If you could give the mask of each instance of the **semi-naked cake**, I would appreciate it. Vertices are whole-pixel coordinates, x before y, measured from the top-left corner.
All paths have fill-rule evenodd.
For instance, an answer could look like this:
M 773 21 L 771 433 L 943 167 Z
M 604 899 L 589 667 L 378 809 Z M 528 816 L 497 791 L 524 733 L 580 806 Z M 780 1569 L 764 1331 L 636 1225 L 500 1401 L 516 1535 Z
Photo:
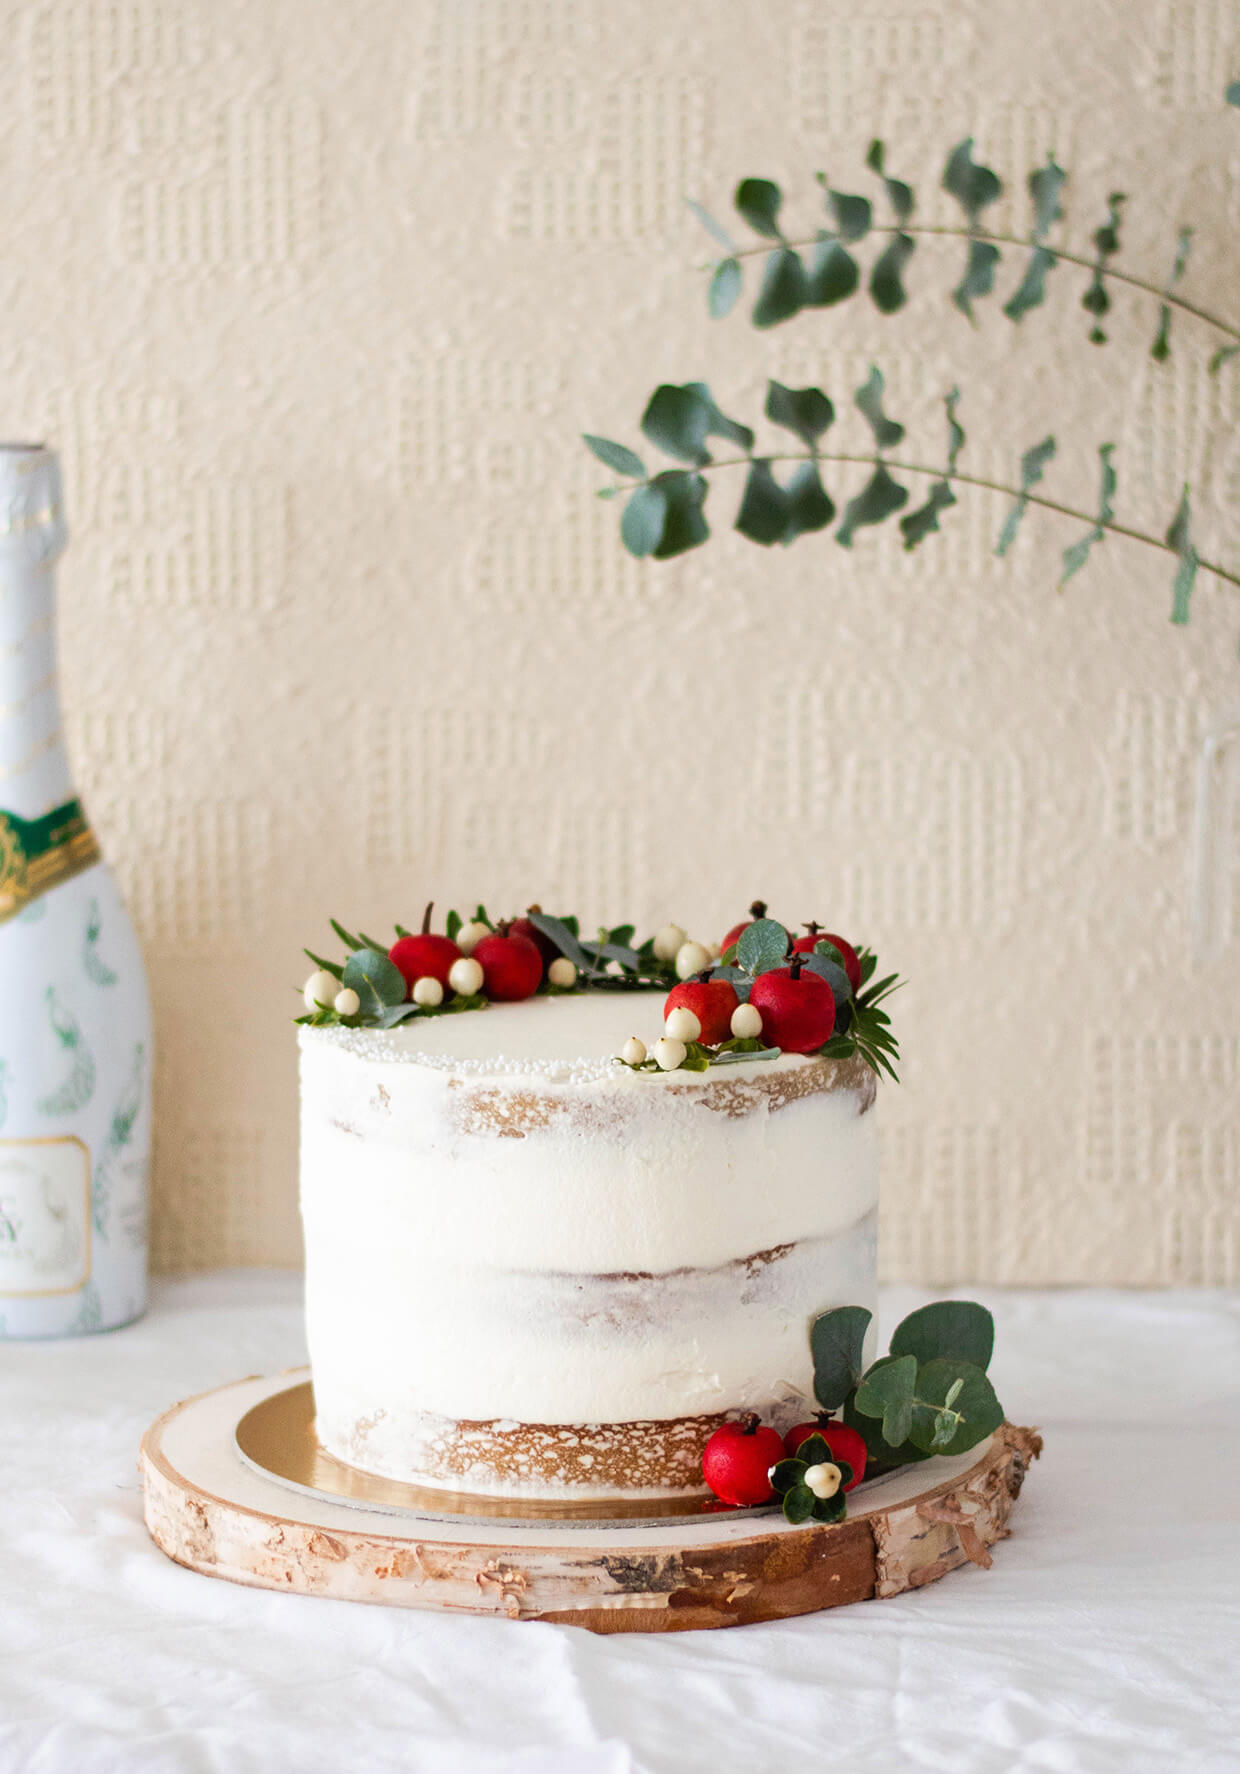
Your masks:
M 724 1419 L 752 1410 L 779 1426 L 804 1415 L 813 1380 L 808 1330 L 814 1316 L 837 1304 L 874 1304 L 877 1198 L 874 1069 L 863 1054 L 772 1050 L 778 983 L 767 982 L 762 1041 L 670 1042 L 638 1068 L 628 1038 L 663 1021 L 665 992 L 578 989 L 484 1004 L 477 975 L 455 970 L 440 1002 L 424 979 L 405 982 L 425 1013 L 388 1004 L 367 1017 L 365 966 L 354 954 L 333 1010 L 310 981 L 301 1044 L 301 1199 L 306 1249 L 306 1309 L 319 1441 L 332 1455 L 361 1469 L 411 1484 L 510 1497 L 581 1498 L 701 1493 L 703 1444 Z M 842 979 L 839 949 L 822 949 L 818 978 Z M 801 994 L 797 957 L 791 957 L 791 995 Z M 725 971 L 708 955 L 701 982 Z M 582 979 L 569 961 L 557 977 Z M 482 1013 L 442 1014 L 470 1003 Z

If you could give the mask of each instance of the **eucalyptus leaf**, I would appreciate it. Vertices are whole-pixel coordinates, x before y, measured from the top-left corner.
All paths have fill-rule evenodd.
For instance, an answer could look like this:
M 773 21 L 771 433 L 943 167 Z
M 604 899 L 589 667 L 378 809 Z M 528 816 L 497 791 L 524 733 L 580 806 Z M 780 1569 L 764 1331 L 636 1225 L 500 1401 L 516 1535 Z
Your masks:
M 1002 183 L 993 170 L 972 160 L 973 138 L 968 136 L 951 151 L 942 178 L 942 187 L 960 202 L 971 228 L 977 224 L 981 211 L 1001 195 Z
M 532 925 L 556 947 L 560 954 L 572 961 L 580 973 L 588 973 L 592 965 L 591 957 L 587 955 L 577 937 L 563 920 L 539 911 L 531 911 L 526 914 Z
M 916 1389 L 918 1363 L 913 1355 L 886 1358 L 875 1363 L 867 1372 L 857 1388 L 855 1402 L 858 1410 L 867 1416 L 882 1417 L 892 1404 L 912 1399 Z
M 838 236 L 845 242 L 854 242 L 860 240 L 868 233 L 872 223 L 872 205 L 865 196 L 851 195 L 827 188 L 826 201 Z
M 934 483 L 925 502 L 900 520 L 899 527 L 904 539 L 905 550 L 911 551 L 930 534 L 940 530 L 939 519 L 940 514 L 958 502 L 949 482 L 941 480 Z
M 892 237 L 889 243 L 872 267 L 869 286 L 872 299 L 881 313 L 890 314 L 899 310 L 908 300 L 903 281 L 904 270 L 915 249 L 914 239 L 906 233 L 898 233 Z
M 1192 237 L 1192 229 L 1185 227 L 1180 230 L 1175 259 L 1164 289 L 1164 294 L 1169 294 L 1182 276 L 1187 263 Z M 1164 300 L 1160 305 L 1159 318 L 1155 339 L 1151 347 L 1151 356 L 1157 361 L 1165 361 L 1169 354 L 1169 341 L 1171 321 L 1171 308 Z
M 805 305 L 811 307 L 826 307 L 851 297 L 859 287 L 860 273 L 856 259 L 834 238 L 820 240 L 810 258 L 806 283 Z
M 1211 356 L 1208 365 L 1208 374 L 1215 375 L 1223 365 L 1240 353 L 1240 341 L 1217 349 Z
M 852 996 L 850 983 L 842 966 L 817 953 L 811 953 L 802 957 L 803 971 L 810 972 L 823 979 L 830 987 L 837 1007 L 849 1000 Z
M 1113 192 L 1108 196 L 1108 219 L 1095 232 L 1093 238 L 1096 254 L 1091 282 L 1081 300 L 1081 306 L 1095 318 L 1089 335 L 1090 341 L 1099 344 L 1105 343 L 1107 336 L 1100 323 L 1110 308 L 1111 300 L 1105 283 L 1106 267 L 1111 257 L 1118 251 L 1120 242 L 1119 229 L 1123 205 L 1126 199 L 1123 193 Z
M 778 185 L 771 181 L 758 178 L 747 178 L 738 184 L 734 197 L 735 207 L 743 218 L 756 232 L 773 239 L 782 239 L 778 221 L 783 196 Z
M 402 1003 L 382 1008 L 375 1018 L 373 1025 L 383 1030 L 390 1029 L 412 1018 L 423 1014 L 419 1006 L 411 1003 Z
M 1240 78 L 1230 83 L 1225 90 L 1225 102 L 1230 106 L 1240 107 Z
M 971 322 L 975 321 L 973 302 L 993 292 L 996 269 L 1000 261 L 1000 249 L 991 243 L 971 238 L 969 242 L 965 271 L 961 280 L 952 293 L 953 302 Z
M 754 433 L 752 429 L 726 416 L 719 408 L 707 384 L 698 381 L 684 385 L 688 392 L 695 395 L 707 410 L 706 436 L 719 437 L 737 445 L 748 454 L 754 444 Z
M 785 489 L 787 521 L 782 541 L 788 545 L 801 535 L 825 529 L 830 526 L 836 514 L 834 503 L 823 487 L 817 462 L 811 461 L 800 464 L 794 472 Z
M 1108 443 L 1100 446 L 1101 482 L 1098 519 L 1091 530 L 1064 551 L 1059 584 L 1060 588 L 1083 567 L 1094 545 L 1105 540 L 1105 526 L 1115 514 L 1112 502 L 1118 479 L 1110 459 L 1116 446 Z
M 711 1055 L 710 1064 L 714 1066 L 733 1064 L 751 1061 L 768 1061 L 780 1057 L 782 1050 L 778 1047 L 760 1047 L 745 1051 L 717 1051 Z
M 882 179 L 888 200 L 898 221 L 903 222 L 913 213 L 914 199 L 911 188 L 906 184 L 889 176 L 885 169 L 885 146 L 881 140 L 875 139 L 870 142 L 865 164 Z
M 996 554 L 1001 557 L 1007 552 L 1014 540 L 1020 523 L 1029 502 L 1028 495 L 1030 489 L 1042 480 L 1046 464 L 1055 456 L 1057 446 L 1053 436 L 1048 436 L 1023 454 L 1020 469 L 1021 492 L 1007 515 L 996 546 Z
M 708 307 L 711 318 L 725 318 L 735 306 L 743 288 L 743 276 L 738 259 L 729 257 L 721 261 L 715 266 L 708 292 Z
M 1046 165 L 1029 174 L 1028 187 L 1034 206 L 1034 220 L 1033 233 L 1035 241 L 1041 242 L 1054 224 L 1063 217 L 1060 197 L 1068 175 L 1057 164 L 1052 156 L 1048 155 Z
M 364 948 L 353 952 L 346 962 L 341 976 L 343 985 L 354 990 L 360 999 L 360 1015 L 377 1017 L 385 1008 L 403 1004 L 407 991 L 406 981 L 400 970 L 379 950 Z
M 836 540 L 841 546 L 850 547 L 857 529 L 879 524 L 904 506 L 908 498 L 908 491 L 894 480 L 884 464 L 879 462 L 862 492 L 849 502 L 845 508 L 843 520 L 836 534 Z
M 887 417 L 883 410 L 883 397 L 885 390 L 885 382 L 882 373 L 876 365 L 872 365 L 866 381 L 855 393 L 854 403 L 867 420 L 873 433 L 877 447 L 881 451 L 894 447 L 905 436 L 905 426 Z
M 589 434 L 583 434 L 584 442 L 597 459 L 617 472 L 638 479 L 645 479 L 647 470 L 640 457 L 625 446 L 611 440 Z
M 785 493 L 774 478 L 769 461 L 760 458 L 750 464 L 734 528 L 750 540 L 768 546 L 783 539 L 787 524 L 787 503 Z
M 1041 305 L 1045 299 L 1045 282 L 1047 273 L 1058 263 L 1056 255 L 1050 248 L 1035 244 L 1020 285 L 1003 307 L 1004 314 L 1014 322 L 1019 321 L 1025 313 Z
M 833 404 L 823 391 L 815 387 L 792 389 L 772 379 L 768 383 L 765 407 L 766 416 L 775 423 L 797 435 L 812 450 L 816 450 L 819 441 L 833 422 L 835 415 Z
M 753 977 L 782 966 L 786 958 L 788 947 L 788 935 L 784 926 L 769 918 L 760 918 L 749 923 L 742 932 L 737 943 L 737 959 L 740 966 Z
M 620 527 L 621 539 L 630 553 L 639 558 L 652 555 L 662 540 L 668 508 L 668 499 L 664 489 L 651 483 L 637 487 L 628 500 L 622 513 Z
M 696 219 L 718 244 L 731 254 L 735 252 L 735 245 L 727 231 L 704 206 L 694 199 L 690 198 L 685 200 L 687 207 Z
M 668 508 L 661 541 L 654 551 L 654 558 L 661 560 L 671 558 L 705 542 L 709 536 L 709 527 L 703 514 L 703 507 L 709 485 L 703 476 L 679 470 L 668 470 L 655 477 L 651 485 L 662 489 L 667 498 Z
M 953 1455 L 966 1452 L 995 1431 L 1004 1421 L 1004 1413 L 989 1379 L 979 1367 L 949 1359 L 932 1361 L 920 1367 L 917 1374 L 916 1397 L 908 1438 L 925 1451 Z M 948 1392 L 958 1379 L 963 1382 L 952 1407 L 959 1420 L 950 1440 L 936 1442 L 935 1424 Z
M 1169 546 L 1176 550 L 1178 558 L 1173 594 L 1172 624 L 1185 625 L 1189 622 L 1191 597 L 1197 574 L 1199 562 L 1197 551 L 1191 540 L 1191 515 L 1188 485 L 1185 484 L 1179 506 L 1165 537 Z
M 984 1371 L 988 1367 L 994 1344 L 994 1320 L 988 1309 L 973 1301 L 943 1300 L 931 1303 L 909 1314 L 897 1327 L 891 1339 L 890 1352 L 898 1356 L 913 1355 L 920 1364 L 949 1357 L 970 1364 Z
M 751 316 L 753 325 L 760 328 L 771 327 L 795 315 L 806 305 L 809 288 L 804 266 L 797 252 L 785 247 L 770 254 L 765 262 L 760 290 Z
M 814 1395 L 822 1410 L 837 1410 L 856 1385 L 863 1371 L 863 1354 L 865 1338 L 873 1317 L 867 1309 L 857 1306 L 840 1306 L 821 1313 L 813 1321 L 810 1331 L 810 1344 L 814 1367 Z
M 662 383 L 652 394 L 641 420 L 641 429 L 651 442 L 668 454 L 698 466 L 710 461 L 704 446 L 710 422 L 710 408 L 692 388 Z

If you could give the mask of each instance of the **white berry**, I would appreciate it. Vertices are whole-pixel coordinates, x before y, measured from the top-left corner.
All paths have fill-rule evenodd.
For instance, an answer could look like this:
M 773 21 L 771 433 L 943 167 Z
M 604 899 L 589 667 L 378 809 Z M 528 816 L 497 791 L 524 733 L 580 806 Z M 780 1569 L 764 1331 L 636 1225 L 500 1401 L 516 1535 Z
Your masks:
M 808 1467 L 804 1475 L 804 1482 L 818 1499 L 827 1500 L 836 1494 L 842 1482 L 842 1473 L 838 1466 L 830 1462 L 825 1462 Z
M 620 1053 L 620 1058 L 627 1064 L 631 1066 L 641 1065 L 647 1058 L 647 1049 L 644 1042 L 636 1036 L 631 1036 L 625 1042 Z
M 684 980 L 710 966 L 712 957 L 706 946 L 697 941 L 686 941 L 679 948 L 674 958 L 675 970 L 679 979 Z
M 332 1006 L 338 993 L 341 989 L 339 981 L 324 968 L 314 972 L 306 982 L 303 991 L 303 999 L 308 1011 L 313 1012 L 318 1009 Z
M 420 1007 L 433 1008 L 442 1004 L 445 991 L 440 980 L 433 976 L 421 976 L 414 982 L 411 992 L 411 1000 Z
M 452 963 L 448 976 L 448 983 L 455 992 L 463 996 L 469 996 L 477 993 L 482 987 L 484 976 L 482 965 L 471 957 L 463 956 Z
M 462 926 L 455 940 L 463 956 L 471 956 L 478 943 L 492 933 L 486 924 L 479 922 L 471 922 Z
M 345 987 L 337 992 L 334 999 L 334 1008 L 337 1014 L 343 1017 L 355 1016 L 360 1009 L 360 997 L 354 989 Z
M 762 1018 L 759 1009 L 746 1001 L 738 1005 L 731 1015 L 730 1026 L 733 1036 L 742 1039 L 758 1038 L 762 1032 Z
M 695 1042 L 699 1040 L 702 1032 L 700 1020 L 694 1012 L 685 1005 L 673 1007 L 665 1019 L 665 1034 L 678 1042 Z
M 567 988 L 576 984 L 577 974 L 576 966 L 567 957 L 559 956 L 552 960 L 548 968 L 548 980 L 554 986 Z
M 659 1068 L 665 1071 L 671 1071 L 681 1066 L 685 1060 L 687 1051 L 684 1042 L 676 1038 L 665 1036 L 656 1042 L 652 1051 Z
M 656 934 L 653 940 L 653 953 L 659 961 L 674 962 L 679 951 L 687 939 L 687 934 L 678 924 L 670 923 L 662 927 Z

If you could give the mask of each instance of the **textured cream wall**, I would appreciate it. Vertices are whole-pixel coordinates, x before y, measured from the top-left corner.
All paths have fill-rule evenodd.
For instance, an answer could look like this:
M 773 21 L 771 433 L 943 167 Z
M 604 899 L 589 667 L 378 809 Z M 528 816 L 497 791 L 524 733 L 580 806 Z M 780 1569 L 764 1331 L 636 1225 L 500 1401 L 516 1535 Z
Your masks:
M 1112 538 L 1062 597 L 1054 590 L 1062 527 L 1032 516 L 1010 565 L 990 558 L 1003 504 L 978 494 L 913 558 L 888 533 L 767 553 L 729 535 L 663 569 L 624 558 L 579 431 L 630 437 L 654 382 L 705 376 L 731 411 L 754 413 L 767 374 L 849 392 L 876 358 L 921 451 L 939 448 L 941 389 L 959 380 L 974 472 L 998 472 L 1050 426 L 1062 439 L 1052 487 L 1092 505 L 1097 441 L 1117 440 L 1122 519 L 1165 528 L 1186 466 L 1202 489 L 1201 538 L 1233 561 L 1240 555 L 1240 366 L 1210 382 L 1205 331 L 1178 324 L 1172 364 L 1150 365 L 1151 304 L 1122 300 L 1108 352 L 1086 343 L 1079 274 L 1058 270 L 1051 307 L 1016 333 L 990 303 L 975 333 L 947 304 L 959 249 L 930 243 L 913 260 L 911 310 L 887 322 L 859 303 L 765 334 L 703 316 L 704 239 L 681 206 L 691 192 L 721 211 L 741 174 L 781 177 L 803 222 L 815 221 L 814 169 L 862 189 L 865 142 L 881 132 L 930 221 L 952 214 L 934 187 L 945 150 L 967 130 L 1012 183 L 1051 147 L 1071 172 L 1069 233 L 1085 241 L 1112 186 L 1132 192 L 1127 261 L 1162 276 L 1181 218 L 1201 225 L 1185 293 L 1240 314 L 1240 115 L 1220 102 L 1240 55 L 1231 0 L 837 0 L 368 0 L 53 0 L 4 6 L 0 104 L 4 430 L 60 445 L 75 533 L 63 574 L 63 677 L 79 780 L 145 935 L 160 1025 L 155 1257 L 164 1267 L 298 1260 L 292 991 L 329 912 L 365 927 L 414 918 L 425 898 L 516 908 L 532 897 L 600 919 L 677 917 L 715 935 L 761 890 L 788 917 L 814 915 L 868 939 L 911 980 L 899 1008 L 906 1082 L 883 1097 L 886 1273 L 930 1280 L 1234 1280 L 1240 1127 L 1240 929 L 1208 972 L 1189 967 L 1186 873 L 1194 759 L 1204 724 L 1240 697 L 1240 595 L 1203 581 L 1189 631 L 1170 629 L 1166 560 Z

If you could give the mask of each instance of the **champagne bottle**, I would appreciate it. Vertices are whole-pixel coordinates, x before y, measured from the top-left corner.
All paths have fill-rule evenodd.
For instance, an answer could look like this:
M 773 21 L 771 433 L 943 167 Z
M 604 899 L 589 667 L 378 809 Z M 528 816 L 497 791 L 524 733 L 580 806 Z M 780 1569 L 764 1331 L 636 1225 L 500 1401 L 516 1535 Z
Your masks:
M 135 932 L 74 790 L 62 738 L 56 664 L 54 568 L 67 537 L 56 454 L 40 445 L 0 445 L 0 1339 L 70 1335 L 111 1328 L 137 1317 L 145 1307 L 152 1060 L 151 1016 L 145 974 Z

